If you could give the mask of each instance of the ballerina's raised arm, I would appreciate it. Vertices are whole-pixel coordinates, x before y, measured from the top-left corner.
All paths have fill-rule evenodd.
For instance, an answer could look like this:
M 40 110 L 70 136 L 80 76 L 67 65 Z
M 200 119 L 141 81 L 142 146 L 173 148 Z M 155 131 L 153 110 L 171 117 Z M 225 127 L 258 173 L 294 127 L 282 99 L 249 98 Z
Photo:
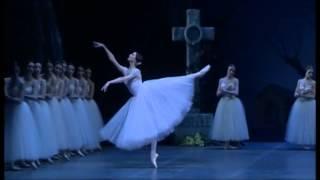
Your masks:
M 93 46 L 96 48 L 100 48 L 100 47 L 104 49 L 104 50 L 108 56 L 109 60 L 113 63 L 120 72 L 124 75 L 126 71 L 126 67 L 121 65 L 121 64 L 118 63 L 118 62 L 111 51 L 102 43 L 94 41 L 93 42 Z

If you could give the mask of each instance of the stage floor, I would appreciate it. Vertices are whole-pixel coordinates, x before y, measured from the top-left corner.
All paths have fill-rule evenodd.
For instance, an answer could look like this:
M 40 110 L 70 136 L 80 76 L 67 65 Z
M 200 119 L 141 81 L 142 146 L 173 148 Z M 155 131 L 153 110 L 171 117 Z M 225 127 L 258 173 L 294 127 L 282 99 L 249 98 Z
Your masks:
M 5 171 L 5 179 L 85 179 L 196 179 L 200 180 L 209 179 L 297 179 L 315 179 L 315 150 L 308 151 L 295 148 L 284 143 L 249 143 L 240 150 L 224 150 L 220 147 L 213 146 L 203 147 L 158 146 L 158 152 L 160 155 L 158 159 L 158 169 L 154 169 L 151 164 L 149 158 L 149 151 L 150 147 L 143 148 L 139 150 L 131 151 L 125 151 L 110 147 L 104 148 L 103 152 L 96 152 L 84 157 L 75 157 L 69 161 L 59 161 L 52 165 L 48 164 L 43 165 L 37 170 L 26 169 L 21 171 Z

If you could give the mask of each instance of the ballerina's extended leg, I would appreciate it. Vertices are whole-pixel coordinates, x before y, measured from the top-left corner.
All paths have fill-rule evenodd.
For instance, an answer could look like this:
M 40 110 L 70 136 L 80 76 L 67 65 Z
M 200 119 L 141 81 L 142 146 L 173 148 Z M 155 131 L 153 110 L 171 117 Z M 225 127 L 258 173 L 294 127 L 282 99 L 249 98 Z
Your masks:
M 193 76 L 195 78 L 199 78 L 203 76 L 210 70 L 211 66 L 209 65 L 207 65 L 204 67 L 199 71 L 195 73 L 190 74 L 190 76 Z

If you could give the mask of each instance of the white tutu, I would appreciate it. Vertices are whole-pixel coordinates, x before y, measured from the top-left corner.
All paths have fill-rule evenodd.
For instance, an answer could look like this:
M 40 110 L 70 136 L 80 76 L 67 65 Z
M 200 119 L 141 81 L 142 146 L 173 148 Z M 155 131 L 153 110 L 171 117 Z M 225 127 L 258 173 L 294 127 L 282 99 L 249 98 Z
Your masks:
M 59 150 L 58 142 L 56 134 L 56 128 L 53 117 L 51 108 L 50 107 L 47 101 L 43 100 L 41 100 L 39 101 L 43 114 L 47 117 L 43 117 L 40 119 L 47 119 L 47 123 L 44 125 L 49 129 L 45 129 L 47 137 L 46 138 L 47 143 L 46 145 L 48 149 L 50 149 L 51 154 L 57 154 Z
M 112 118 L 101 130 L 100 133 L 104 140 L 108 140 L 113 143 L 119 148 L 129 150 L 136 149 L 148 144 L 155 140 L 159 141 L 163 139 L 168 135 L 173 132 L 175 127 L 183 120 L 186 114 L 191 108 L 194 89 L 194 76 L 192 75 L 184 76 L 170 77 L 147 81 L 143 82 L 139 79 L 127 84 L 130 91 L 134 96 L 130 98 L 127 102 Z M 139 75 L 141 75 L 140 71 L 138 70 Z
M 290 113 L 287 127 L 287 131 L 285 140 L 288 142 L 296 144 L 307 145 L 313 145 L 315 144 L 316 126 L 316 101 L 313 99 L 298 98 L 294 103 Z
M 85 100 L 86 105 L 88 110 L 87 110 L 89 117 L 89 123 L 93 126 L 90 126 L 94 129 L 91 131 L 93 131 L 95 138 L 95 139 L 98 143 L 102 141 L 102 137 L 101 139 L 99 132 L 100 130 L 103 126 L 103 121 L 101 113 L 98 106 L 97 106 L 96 102 L 92 99 L 88 100 Z
M 95 133 L 93 130 L 92 126 L 89 122 L 89 115 L 88 115 L 84 101 L 79 98 L 78 99 L 72 100 L 72 103 L 76 114 L 76 118 L 78 121 L 81 134 L 82 141 L 84 145 L 83 147 L 86 149 L 95 149 L 99 147 L 100 147 L 99 143 L 95 138 Z
M 60 105 L 61 103 L 63 117 L 62 117 L 67 130 L 66 138 L 68 143 L 67 144 L 67 149 L 72 150 L 78 150 L 84 145 L 82 141 L 80 129 L 80 126 L 75 114 L 74 108 L 72 104 L 68 98 L 62 98 Z
M 219 101 L 217 107 L 212 124 L 209 134 L 209 137 L 214 140 L 224 141 L 228 141 L 232 140 L 236 141 L 247 140 L 249 139 L 247 124 L 245 114 L 244 108 L 239 98 L 235 97 L 236 96 L 231 97 L 223 96 Z
M 54 97 L 48 100 L 48 101 L 52 116 L 53 121 L 55 128 L 56 133 L 55 133 L 58 144 L 59 150 L 63 150 L 67 149 L 68 145 L 67 136 L 67 132 L 68 130 L 65 124 L 63 117 L 61 105 L 58 101 L 57 98 Z
M 41 147 L 40 158 L 46 159 L 58 153 L 58 148 L 57 144 L 52 141 L 56 141 L 55 137 L 55 130 L 54 126 L 52 122 L 51 115 L 48 104 L 45 101 L 41 100 L 36 101 L 34 100 L 29 100 L 27 101 L 30 106 L 31 110 L 36 122 L 38 131 L 39 131 L 41 143 L 40 144 Z
M 31 111 L 29 106 L 24 102 L 17 103 L 12 101 L 5 104 L 5 162 L 13 162 L 17 160 L 36 160 L 40 158 L 40 141 L 37 127 Z

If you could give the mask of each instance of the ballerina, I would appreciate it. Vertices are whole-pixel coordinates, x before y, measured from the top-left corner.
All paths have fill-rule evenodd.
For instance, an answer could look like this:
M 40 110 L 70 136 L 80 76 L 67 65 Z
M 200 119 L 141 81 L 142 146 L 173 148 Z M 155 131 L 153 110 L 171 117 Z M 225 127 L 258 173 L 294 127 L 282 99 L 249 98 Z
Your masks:
M 239 80 L 234 76 L 235 70 L 235 66 L 229 64 L 226 77 L 220 78 L 219 83 L 217 90 L 217 96 L 221 96 L 221 97 L 217 106 L 211 129 L 210 130 L 210 139 L 214 140 L 225 141 L 225 149 L 235 149 L 236 147 L 230 145 L 230 141 L 238 141 L 248 140 L 249 138 L 248 130 L 247 125 L 244 108 L 239 98 L 235 97 L 239 95 Z
M 298 80 L 296 88 L 294 95 L 297 98 L 294 103 L 291 110 L 289 117 L 287 128 L 286 136 L 285 140 L 290 143 L 302 145 L 304 146 L 304 149 L 308 149 L 315 144 L 315 139 L 316 131 L 315 133 L 316 121 L 316 105 L 315 98 L 316 92 L 315 88 L 317 83 L 312 79 L 313 73 L 313 69 L 310 65 L 306 69 L 306 73 L 304 78 Z
M 60 133 L 58 137 L 58 140 L 60 149 L 60 153 L 65 160 L 70 160 L 70 154 L 69 150 L 70 146 L 70 141 L 73 139 L 70 139 L 70 133 L 68 129 L 68 125 L 65 114 L 65 109 L 63 108 L 65 104 L 64 97 L 65 99 L 65 89 L 64 70 L 62 64 L 58 63 L 55 65 L 55 69 L 54 73 L 56 80 L 54 89 L 56 100 L 53 105 L 56 109 L 55 109 L 58 113 L 57 115 L 61 114 L 60 118 L 56 119 L 56 124 L 59 129 Z
M 127 102 L 111 119 L 100 131 L 101 137 L 105 140 L 109 141 L 116 145 L 116 147 L 123 149 L 130 150 L 136 149 L 148 144 L 151 144 L 150 160 L 156 169 L 157 167 L 157 163 L 156 161 L 159 155 L 156 151 L 157 142 L 163 139 L 173 132 L 175 127 L 181 122 L 191 107 L 194 90 L 194 80 L 204 76 L 210 69 L 210 65 L 208 65 L 198 72 L 183 76 L 162 78 L 160 79 L 146 81 L 142 82 L 141 72 L 136 66 L 141 64 L 142 56 L 136 52 L 131 53 L 128 58 L 129 67 L 121 66 L 107 47 L 103 44 L 98 42 L 94 42 L 94 48 L 102 47 L 107 54 L 109 59 L 122 74 L 123 76 L 107 82 L 104 85 L 101 90 L 105 93 L 111 84 L 124 83 L 127 87 L 133 96 Z
M 30 166 L 24 161 L 30 161 L 32 166 L 37 169 L 36 162 L 40 157 L 39 135 L 37 129 L 36 124 L 29 106 L 26 102 L 24 98 L 25 84 L 23 79 L 20 75 L 20 68 L 15 62 L 12 75 L 9 77 L 5 78 L 4 90 L 6 99 L 5 108 L 5 161 L 10 163 L 11 169 L 16 170 L 20 170 L 20 167 L 16 165 L 16 161 L 20 161 L 25 168 Z
M 42 65 L 38 62 L 36 62 L 34 68 L 34 81 L 36 85 L 34 91 L 34 96 L 35 94 L 38 98 L 36 102 L 34 101 L 29 102 L 32 106 L 31 105 L 32 110 L 34 113 L 34 115 L 40 134 L 42 149 L 42 157 L 43 159 L 47 159 L 49 163 L 53 163 L 52 157 L 57 154 L 58 154 L 58 146 L 57 142 L 55 128 L 56 130 L 52 117 L 52 112 L 49 107 L 49 104 L 45 100 L 47 97 L 47 92 L 46 94 L 47 88 L 47 81 L 43 78 L 41 74 L 42 70 Z M 37 105 L 34 104 L 37 103 Z M 32 107 L 35 106 L 37 107 Z
M 101 138 L 99 134 L 99 130 L 103 127 L 103 121 L 101 113 L 98 106 L 95 101 L 94 99 L 95 85 L 93 81 L 91 79 L 92 71 L 89 67 L 85 72 L 85 78 L 87 82 L 88 90 L 86 97 L 86 102 L 87 104 L 90 117 L 89 119 L 91 124 L 92 124 L 94 129 L 93 133 L 95 133 L 95 138 L 97 142 L 101 142 Z M 98 150 L 102 150 L 101 146 L 98 146 L 97 148 Z
M 46 94 L 47 100 L 53 121 L 53 129 L 55 133 L 56 138 L 56 142 L 58 147 L 59 154 L 53 156 L 53 159 L 59 159 L 63 156 L 61 156 L 61 151 L 63 147 L 64 146 L 61 146 L 62 142 L 66 142 L 65 141 L 66 136 L 65 133 L 61 127 L 65 126 L 63 124 L 62 116 L 63 117 L 61 109 L 58 102 L 57 97 L 58 83 L 56 75 L 54 73 L 54 65 L 49 60 L 46 65 L 47 69 L 45 77 L 46 81 L 47 81 L 46 86 Z

